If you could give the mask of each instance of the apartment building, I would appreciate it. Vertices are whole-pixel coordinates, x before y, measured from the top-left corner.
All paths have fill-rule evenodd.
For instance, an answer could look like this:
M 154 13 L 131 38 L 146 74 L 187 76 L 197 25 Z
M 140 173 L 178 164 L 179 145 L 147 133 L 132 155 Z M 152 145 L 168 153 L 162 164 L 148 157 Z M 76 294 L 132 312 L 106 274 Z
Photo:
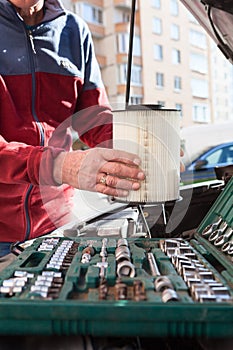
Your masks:
M 233 69 L 231 64 L 227 62 L 216 46 L 195 19 L 185 8 L 179 0 L 137 0 L 134 28 L 132 64 L 129 68 L 128 60 L 131 8 L 132 0 L 91 0 L 87 1 L 73 0 L 63 0 L 65 6 L 85 19 L 89 26 L 93 36 L 97 58 L 101 68 L 104 83 L 107 90 L 110 102 L 115 109 L 120 108 L 127 102 L 131 104 L 160 104 L 167 108 L 175 108 L 181 111 L 181 127 L 204 123 L 219 123 L 233 120 L 233 100 L 232 96 L 233 76 Z M 126 97 L 127 79 L 130 70 L 131 79 L 128 102 Z
M 222 123 L 232 121 L 233 123 L 233 67 L 231 63 L 226 60 L 222 54 L 219 54 L 219 50 L 212 42 L 210 55 L 211 59 L 211 74 L 212 84 L 210 85 L 211 91 L 210 93 L 212 98 L 211 100 L 212 104 L 211 106 L 213 117 L 214 115 L 213 121 L 216 123 Z

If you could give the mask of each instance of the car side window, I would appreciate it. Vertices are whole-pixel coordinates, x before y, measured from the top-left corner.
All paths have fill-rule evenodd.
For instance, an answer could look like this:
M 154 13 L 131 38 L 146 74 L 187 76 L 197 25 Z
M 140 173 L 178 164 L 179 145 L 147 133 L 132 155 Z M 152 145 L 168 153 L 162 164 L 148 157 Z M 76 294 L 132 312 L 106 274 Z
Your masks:
M 233 163 L 233 146 L 227 146 L 213 152 L 206 157 L 207 164 L 209 165 L 224 164 L 229 163 Z
M 222 151 L 224 150 L 221 149 L 219 149 L 206 156 L 206 160 L 208 165 L 212 165 L 216 164 L 220 162 L 220 159 L 222 155 Z
M 226 162 L 228 163 L 232 163 L 233 165 L 233 146 L 230 146 L 228 149 L 227 157 Z

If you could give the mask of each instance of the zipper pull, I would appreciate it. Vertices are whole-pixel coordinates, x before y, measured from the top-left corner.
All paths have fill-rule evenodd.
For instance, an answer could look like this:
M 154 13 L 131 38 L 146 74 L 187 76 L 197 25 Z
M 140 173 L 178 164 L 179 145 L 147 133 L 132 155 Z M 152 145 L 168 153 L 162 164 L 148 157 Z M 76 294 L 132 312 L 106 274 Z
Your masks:
M 33 53 L 36 54 L 36 52 L 34 44 L 34 39 L 32 33 L 31 29 L 30 31 L 29 29 L 28 34 L 30 41 Z

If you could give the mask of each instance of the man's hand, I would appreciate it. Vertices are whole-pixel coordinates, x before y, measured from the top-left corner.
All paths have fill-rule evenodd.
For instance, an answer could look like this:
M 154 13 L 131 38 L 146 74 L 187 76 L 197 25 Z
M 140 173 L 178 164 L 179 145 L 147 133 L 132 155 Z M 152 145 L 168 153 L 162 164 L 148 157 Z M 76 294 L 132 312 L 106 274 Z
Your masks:
M 180 161 L 180 172 L 184 172 L 185 171 L 185 167 L 182 161 Z M 184 156 L 184 152 L 182 148 L 180 150 L 180 156 L 183 157 Z
M 115 197 L 126 197 L 131 190 L 138 190 L 140 187 L 140 183 L 145 179 L 145 175 L 140 167 L 140 159 L 134 154 L 122 151 L 112 149 L 100 148 L 95 148 L 85 151 L 62 152 L 55 160 L 54 165 L 54 179 L 59 183 L 65 183 L 79 189 L 103 193 L 104 194 Z

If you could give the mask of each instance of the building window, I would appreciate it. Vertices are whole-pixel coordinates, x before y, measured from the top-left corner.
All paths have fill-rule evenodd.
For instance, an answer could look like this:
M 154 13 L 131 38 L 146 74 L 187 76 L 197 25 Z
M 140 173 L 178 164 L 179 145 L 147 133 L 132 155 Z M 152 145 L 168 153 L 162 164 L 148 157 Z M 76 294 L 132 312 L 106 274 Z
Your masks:
M 158 44 L 155 44 L 154 47 L 154 58 L 155 60 L 159 60 L 159 61 L 163 60 L 163 46 Z
M 84 19 L 86 21 L 90 23 L 97 24 L 103 24 L 103 13 L 102 9 L 95 6 L 90 5 L 85 3 L 82 4 L 81 15 Z
M 205 74 L 208 72 L 208 67 L 207 58 L 205 55 L 197 53 L 191 53 L 190 58 L 190 68 L 193 72 L 194 71 Z
M 131 14 L 130 11 L 116 10 L 114 12 L 114 23 L 129 23 L 130 21 Z
M 142 85 L 141 72 L 141 66 L 139 66 L 133 65 L 131 69 L 131 84 L 134 85 L 140 86 Z M 123 64 L 119 66 L 119 83 L 122 84 L 126 84 L 127 78 L 127 64 Z
M 180 33 L 179 26 L 175 24 L 172 24 L 171 27 L 171 39 L 175 40 L 179 40 L 180 38 Z
M 175 64 L 180 64 L 181 62 L 181 54 L 180 50 L 174 49 L 172 49 L 172 63 Z
M 193 107 L 193 111 L 192 118 L 193 116 L 193 121 L 198 122 L 208 123 L 210 121 L 209 108 L 207 104 L 194 104 Z
M 133 55 L 136 56 L 141 56 L 141 40 L 140 36 L 136 35 L 134 36 L 133 45 Z
M 117 41 L 117 52 L 120 53 L 126 53 L 128 52 L 129 38 L 129 34 L 127 33 L 118 33 L 116 37 Z
M 159 9 L 161 8 L 161 0 L 152 0 L 152 7 Z
M 170 12 L 172 16 L 178 16 L 179 12 L 179 10 L 178 1 L 176 0 L 170 0 Z
M 153 18 L 153 33 L 161 35 L 159 34 L 162 34 L 162 22 L 160 18 L 155 18 L 157 17 Z
M 177 76 L 175 76 L 174 79 L 174 90 L 177 91 L 181 91 L 182 85 L 182 81 L 181 77 Z
M 128 53 L 129 41 L 129 33 L 118 33 L 116 37 L 117 41 L 117 52 L 120 53 Z M 141 56 L 141 44 L 140 37 L 136 35 L 134 36 L 133 47 L 133 55 L 136 56 Z
M 193 79 L 195 78 L 191 79 L 191 84 L 192 96 L 203 98 L 208 98 L 208 82 L 206 80 L 200 79 Z
M 142 104 L 143 101 L 142 96 L 130 96 L 130 103 L 134 105 L 137 105 Z
M 121 64 L 123 65 L 119 65 L 119 84 L 126 84 L 127 78 L 127 64 Z
M 141 86 L 142 85 L 141 72 L 141 66 L 134 65 L 132 66 L 131 77 L 131 83 L 135 85 Z
M 175 104 L 175 109 L 179 111 L 180 111 L 180 117 L 184 116 L 183 115 L 183 108 L 182 104 L 178 103 Z
M 159 88 L 163 88 L 164 86 L 164 74 L 162 73 L 157 72 L 156 75 L 156 87 Z
M 125 23 L 129 23 L 130 22 L 130 18 L 131 16 L 130 12 L 123 12 L 122 15 L 122 22 Z
M 195 17 L 189 12 L 188 11 L 188 15 L 187 13 L 190 22 L 197 24 L 199 24 Z
M 203 33 L 202 32 L 191 29 L 189 33 L 190 44 L 196 47 L 204 49 L 207 47 L 206 39 L 206 35 Z

